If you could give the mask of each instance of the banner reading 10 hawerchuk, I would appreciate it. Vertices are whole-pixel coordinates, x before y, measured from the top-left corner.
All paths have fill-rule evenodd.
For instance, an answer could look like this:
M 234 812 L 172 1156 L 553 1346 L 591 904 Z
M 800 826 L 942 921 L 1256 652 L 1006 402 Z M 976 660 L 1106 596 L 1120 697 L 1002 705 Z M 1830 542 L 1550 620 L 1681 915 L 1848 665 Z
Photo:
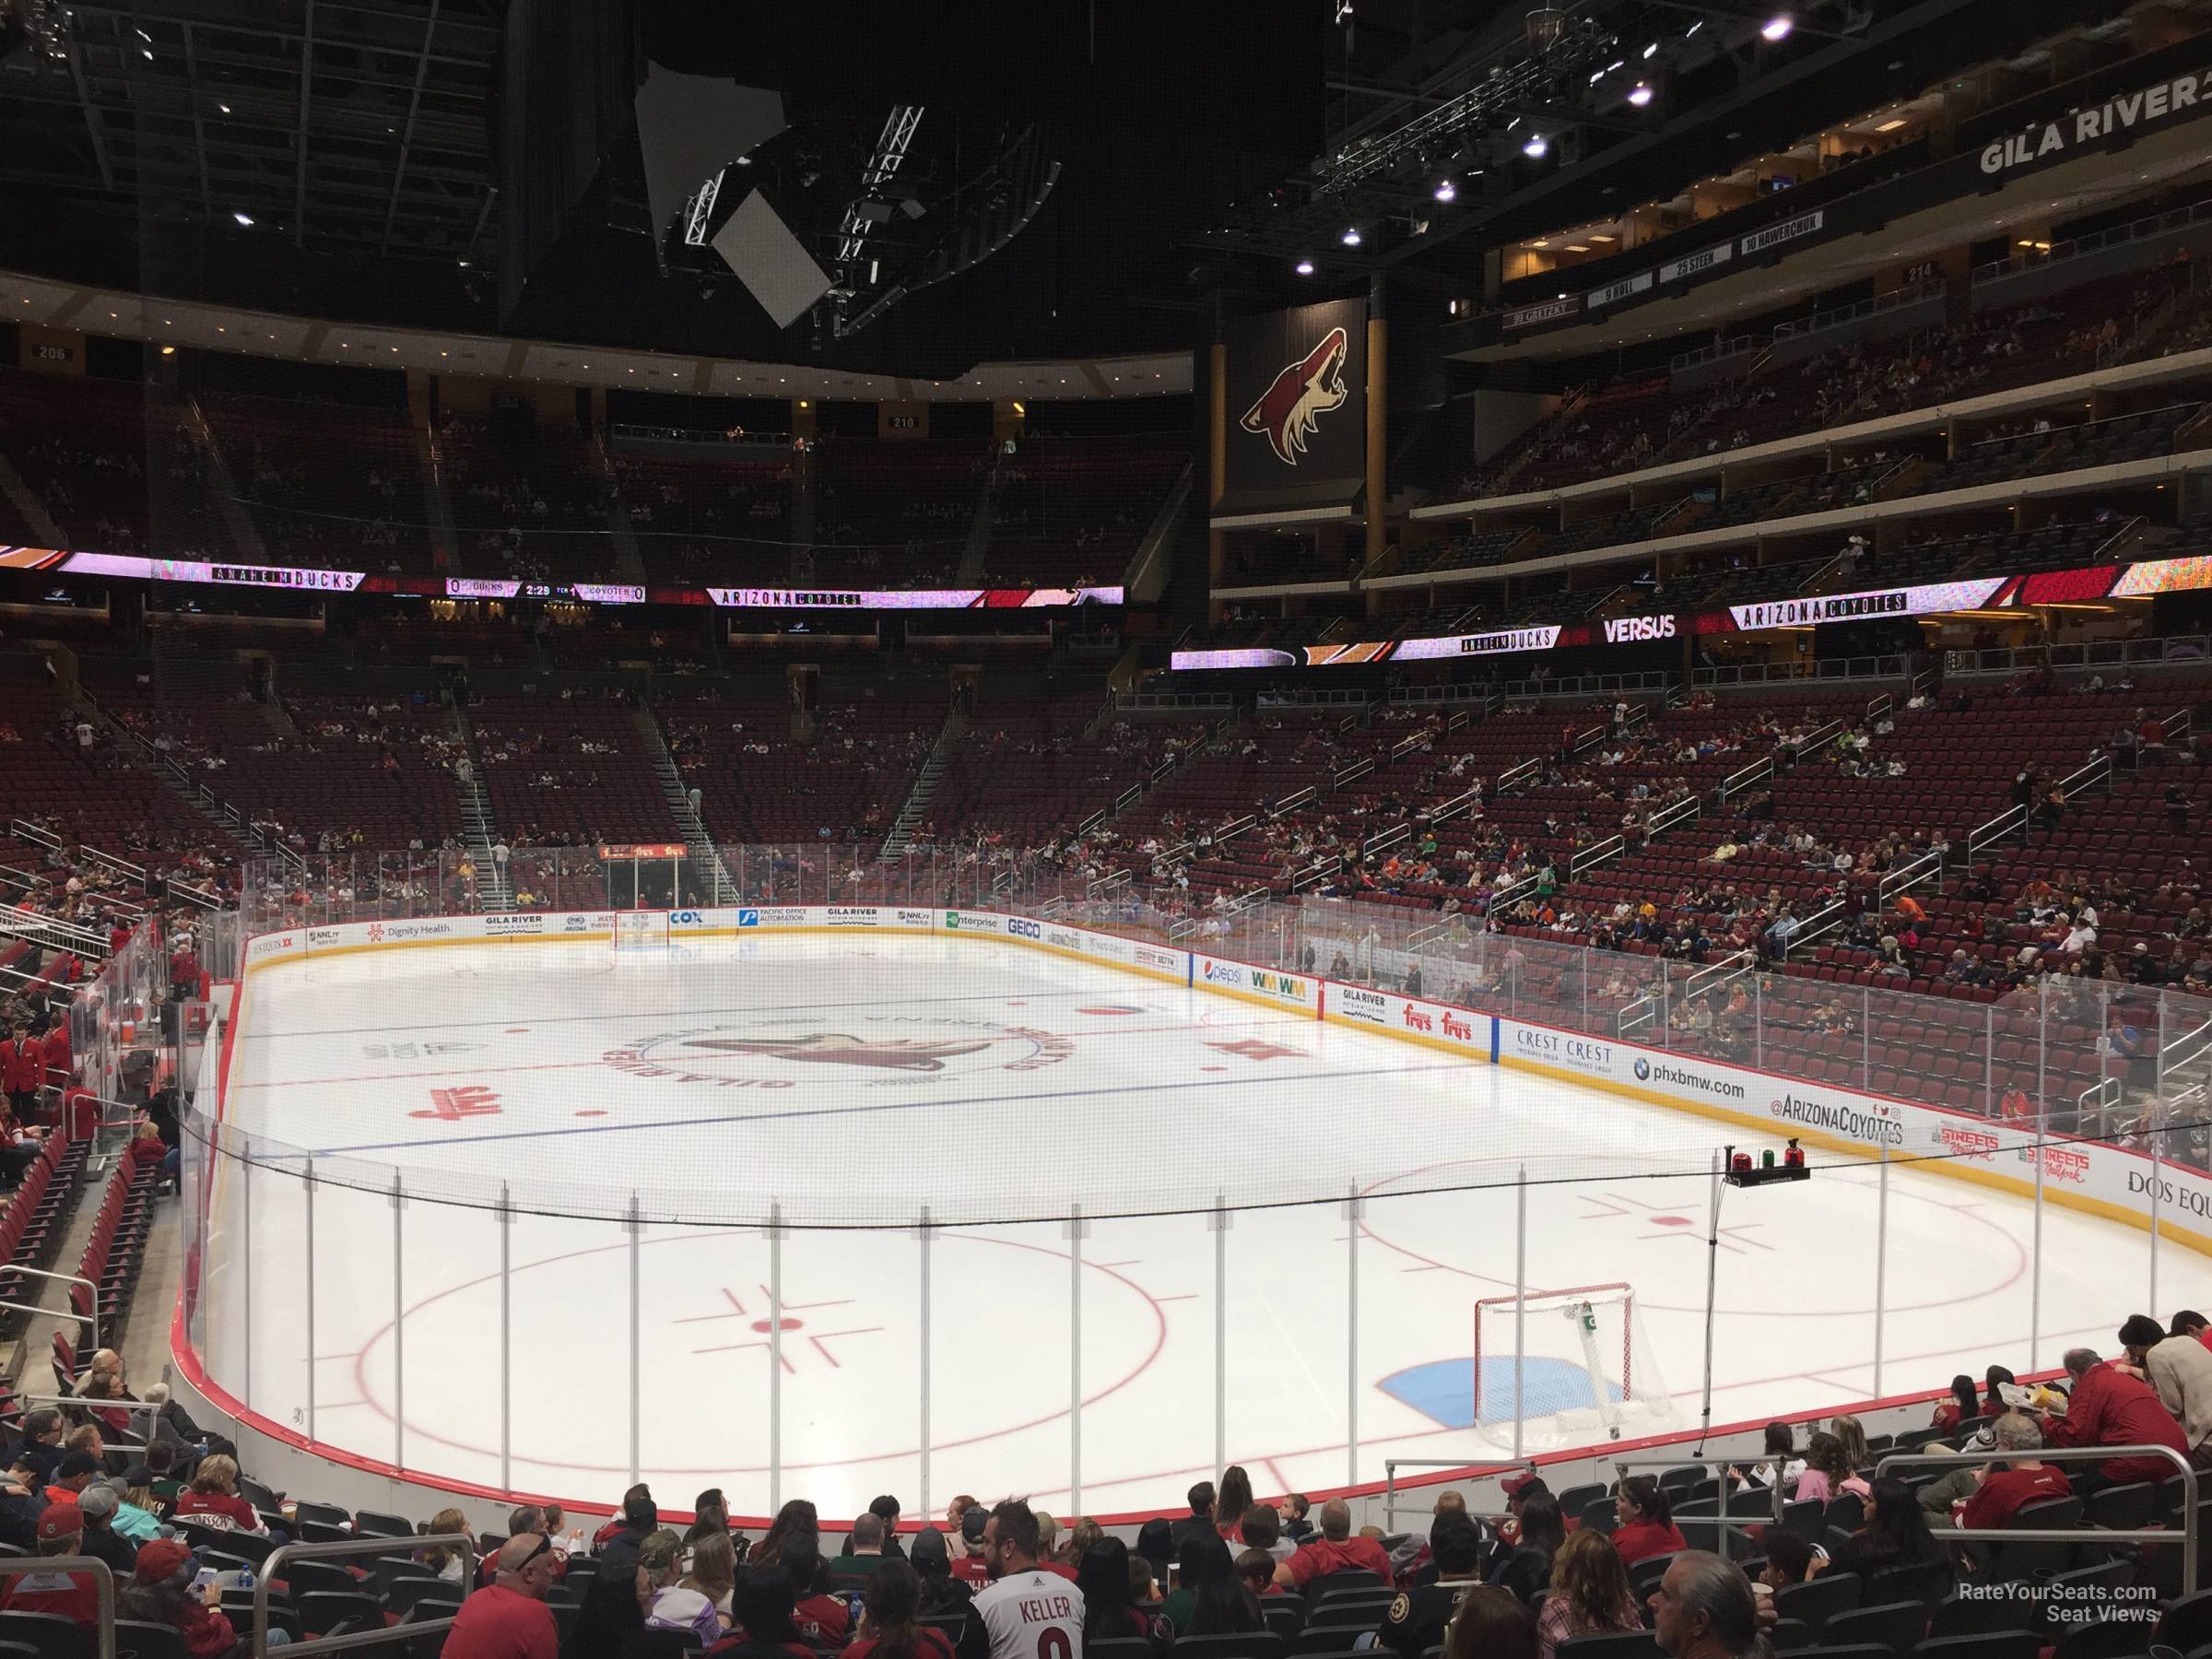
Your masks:
M 1240 513 L 1347 505 L 1364 482 L 1367 360 L 1364 300 L 1348 300 L 1311 305 L 1238 321 L 1225 328 L 1225 490 L 1216 512 Z

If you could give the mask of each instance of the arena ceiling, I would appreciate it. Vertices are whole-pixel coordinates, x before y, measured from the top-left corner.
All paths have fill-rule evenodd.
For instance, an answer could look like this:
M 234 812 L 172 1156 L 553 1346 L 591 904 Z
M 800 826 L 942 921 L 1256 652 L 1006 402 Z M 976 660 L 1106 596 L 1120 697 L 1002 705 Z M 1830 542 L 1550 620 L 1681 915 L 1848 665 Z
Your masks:
M 1032 127 L 1060 171 L 1035 218 L 963 274 L 906 299 L 849 340 L 813 319 L 779 329 L 735 279 L 656 248 L 635 125 L 590 124 L 585 78 L 517 77 L 517 18 L 581 16 L 529 0 L 0 0 L 22 39 L 0 57 L 0 265 L 82 283 L 331 318 L 927 376 L 955 375 L 975 361 L 1187 347 L 1221 312 L 1254 310 L 1390 270 L 1399 282 L 1462 293 L 1499 242 L 1672 191 L 1689 179 L 2085 16 L 2116 10 L 2114 0 L 1788 0 L 1795 27 L 1780 43 L 1758 38 L 1769 6 L 1747 0 L 1574 0 L 1562 13 L 1575 64 L 1501 101 L 1479 131 L 1455 130 L 1448 146 L 1399 142 L 1421 120 L 1527 57 L 1529 0 L 1078 0 L 1050 7 L 977 0 L 857 1 L 748 12 L 743 34 L 697 0 L 608 0 L 578 29 L 623 44 L 621 106 L 632 66 L 655 62 L 781 90 L 798 134 L 771 157 L 801 234 L 825 243 L 890 109 L 922 104 L 911 175 L 929 211 L 884 233 L 924 244 L 985 147 Z M 524 147 L 588 151 L 552 221 L 514 185 L 516 132 Z M 1521 157 L 1514 121 L 1544 123 L 1556 143 L 1541 161 Z M 1623 102 L 1629 79 L 1649 74 L 1661 93 L 1647 108 Z M 1459 168 L 1459 199 L 1440 207 L 1432 186 L 1441 168 Z M 1305 255 L 1319 260 L 1318 284 L 1292 275 Z M 1367 228 L 1357 250 L 1338 240 L 1353 222 Z

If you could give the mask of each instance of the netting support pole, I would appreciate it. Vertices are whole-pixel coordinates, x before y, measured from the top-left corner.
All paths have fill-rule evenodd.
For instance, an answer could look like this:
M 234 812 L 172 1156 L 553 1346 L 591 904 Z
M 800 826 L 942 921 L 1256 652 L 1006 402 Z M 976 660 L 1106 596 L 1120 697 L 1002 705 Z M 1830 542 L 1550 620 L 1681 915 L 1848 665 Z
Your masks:
M 1087 1230 L 1080 1205 L 1073 1206 L 1065 1225 L 1070 1269 L 1069 1484 L 1071 1514 L 1081 1513 L 1082 1467 L 1082 1241 Z
M 404 1225 L 404 1197 L 401 1171 L 394 1167 L 390 1201 L 393 1213 L 393 1312 L 392 1343 L 394 1359 L 393 1417 L 394 1441 L 394 1465 L 395 1471 L 405 1467 L 404 1446 L 405 1405 L 404 1321 L 405 1308 L 403 1277 Z
M 253 1238 L 253 1195 L 254 1168 L 249 1144 L 246 1156 L 240 1160 L 241 1200 L 241 1230 L 243 1241 L 241 1319 L 243 1401 L 250 1408 L 253 1401 L 253 1359 L 254 1312 L 253 1287 L 253 1265 L 256 1253 Z
M 1701 1456 L 1711 1428 L 1714 1341 L 1717 1304 L 1717 1270 L 1723 1186 L 1723 1153 L 1713 1152 L 1710 1178 L 1707 1277 L 1699 1445 L 1697 1454 Z
M 1524 1379 L 1527 1218 L 1527 1183 L 1524 1164 L 1517 1168 L 1516 1185 L 1514 1357 L 1512 1453 L 1517 1460 L 1524 1453 Z
M 629 1297 L 629 1482 L 634 1485 L 640 1480 L 641 1420 L 641 1214 L 638 1195 L 632 1191 L 625 1230 L 628 1234 Z
M 1753 982 L 1755 1068 L 1763 1070 L 1765 1065 L 1763 1053 L 1763 975 L 1755 966 L 1752 973 Z
M 1984 1047 L 1984 1116 L 1993 1119 L 1996 1116 L 1996 1097 L 1994 1079 L 1994 1004 L 1984 1004 L 1985 1020 Z
M 933 1513 L 931 1481 L 932 1396 L 931 1351 L 933 1326 L 932 1288 L 932 1258 L 933 1230 L 929 1209 L 925 1205 L 921 1212 L 918 1232 L 920 1265 L 919 1309 L 919 1444 L 921 1513 Z
M 315 1286 L 315 1178 L 313 1156 L 309 1155 L 303 1165 L 304 1253 L 306 1268 L 305 1317 L 306 1356 L 306 1431 L 309 1441 L 316 1441 L 317 1399 L 317 1317 Z
M 768 1233 L 770 1272 L 769 1394 L 769 1459 L 771 1512 L 780 1511 L 782 1503 L 782 1359 L 781 1335 L 783 1304 L 781 1206 L 771 1205 Z
M 1347 1253 L 1347 1484 L 1359 1483 L 1359 1290 L 1358 1246 L 1364 1206 L 1356 1183 L 1350 1189 L 1346 1208 Z
M 1214 1310 L 1215 1347 L 1214 1402 L 1215 1409 L 1215 1446 L 1214 1465 L 1217 1469 L 1227 1467 L 1226 1437 L 1227 1400 L 1227 1235 L 1231 1222 L 1224 1195 L 1218 1193 L 1215 1208 L 1208 1219 L 1215 1237 L 1215 1288 Z
M 2040 1370 L 2040 1315 L 2044 1211 L 2044 1180 L 2048 1146 L 2046 1135 L 2047 1118 L 2041 1116 L 2041 1055 L 2039 1051 L 2039 1116 L 2031 1152 L 2034 1161 L 2034 1205 L 2032 1224 L 2030 1275 L 2030 1360 L 2031 1371 Z
M 502 1181 L 500 1204 L 496 1218 L 500 1231 L 500 1392 L 499 1396 L 500 1482 L 501 1489 L 512 1491 L 511 1465 L 512 1356 L 511 1347 L 512 1253 L 512 1206 L 508 1184 Z
M 2148 1135 L 2150 1161 L 2148 1190 L 2149 1218 L 2148 1222 L 2149 1239 L 2148 1288 L 2147 1306 L 2154 1308 L 2158 1305 L 2160 1230 L 2159 1227 L 2160 1192 L 2162 1182 L 2162 1135 L 2158 1120 L 2159 1104 L 2154 1100 L 2146 1115 L 2152 1126 Z
M 1886 1134 L 1879 1141 L 1875 1308 L 1875 1325 L 1873 1347 L 1873 1390 L 1875 1397 L 1881 1397 L 1884 1363 L 1886 1310 L 1889 1164 Z

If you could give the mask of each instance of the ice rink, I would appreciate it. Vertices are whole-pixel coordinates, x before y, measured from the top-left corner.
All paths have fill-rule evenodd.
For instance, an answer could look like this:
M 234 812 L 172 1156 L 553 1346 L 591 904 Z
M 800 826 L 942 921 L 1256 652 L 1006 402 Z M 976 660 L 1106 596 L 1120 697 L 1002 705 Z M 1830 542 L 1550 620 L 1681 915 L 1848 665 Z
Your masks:
M 1632 1285 L 1644 1347 L 1626 1426 L 1695 1425 L 1701 1365 L 1709 1163 L 1721 1124 L 1377 1035 L 984 939 L 813 935 L 714 941 L 619 956 L 604 945 L 506 942 L 308 959 L 253 976 L 229 1064 L 224 1118 L 254 1142 L 252 1164 L 218 1159 L 208 1199 L 212 1239 L 247 1238 L 251 1253 L 211 1248 L 202 1356 L 211 1377 L 256 1411 L 329 1445 L 431 1475 L 607 1504 L 638 1467 L 668 1504 L 717 1484 L 748 1514 L 796 1495 L 847 1516 L 882 1491 L 938 1509 L 953 1492 L 1026 1493 L 1057 1513 L 1165 1506 L 1215 1465 L 1217 1380 L 1227 1450 L 1265 1494 L 1381 1478 L 1384 1456 L 1486 1458 L 1500 1449 L 1472 1423 L 1475 1303 L 1514 1288 L 1517 1171 L 1526 1170 L 1528 1286 Z M 2046 1206 L 2039 1312 L 2031 1306 L 2033 1206 L 1983 1186 L 1891 1165 L 1881 1384 L 1890 1394 L 1942 1387 L 1956 1370 L 2050 1363 L 2072 1342 L 2102 1345 L 2147 1288 L 2150 1242 L 2140 1231 Z M 1877 1169 L 1829 1160 L 1807 1184 L 1726 1194 L 1719 1263 L 1715 1421 L 1868 1397 L 1875 1390 Z M 2161 1305 L 2212 1300 L 2212 1264 L 2170 1247 L 2158 1264 Z M 512 1372 L 502 1427 L 501 1329 Z

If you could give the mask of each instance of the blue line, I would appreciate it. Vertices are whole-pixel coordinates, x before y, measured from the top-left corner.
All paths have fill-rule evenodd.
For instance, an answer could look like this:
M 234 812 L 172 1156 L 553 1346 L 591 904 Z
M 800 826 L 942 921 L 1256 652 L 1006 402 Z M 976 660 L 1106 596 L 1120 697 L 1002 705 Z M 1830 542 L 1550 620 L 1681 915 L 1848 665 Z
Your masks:
M 1465 1070 L 1466 1062 L 1389 1068 L 1215 1079 L 1203 1082 L 1173 1082 L 1147 1085 L 1122 1085 L 1053 1092 L 890 1101 L 870 1104 L 654 1121 L 624 1124 L 594 1124 L 447 1138 L 406 1140 L 319 1148 L 308 1156 L 326 1157 L 419 1147 L 479 1144 L 593 1134 L 606 1134 L 898 1112 L 980 1104 L 1021 1103 L 1200 1088 L 1368 1077 Z

